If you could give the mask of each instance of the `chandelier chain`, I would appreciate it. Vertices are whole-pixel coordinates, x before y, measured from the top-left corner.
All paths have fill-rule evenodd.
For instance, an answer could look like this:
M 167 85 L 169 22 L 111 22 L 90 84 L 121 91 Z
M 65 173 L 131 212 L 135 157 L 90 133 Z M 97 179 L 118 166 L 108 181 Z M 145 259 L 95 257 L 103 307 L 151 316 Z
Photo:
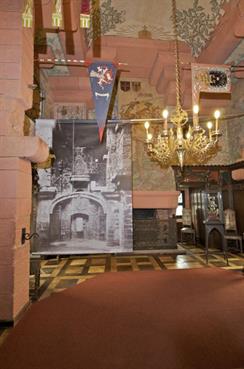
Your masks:
M 181 78 L 180 65 L 179 52 L 178 33 L 177 25 L 176 6 L 176 0 L 172 0 L 172 13 L 173 27 L 175 46 L 175 56 L 176 64 L 175 62 L 176 82 L 176 110 L 180 111 L 181 109 L 182 111 L 181 102 Z

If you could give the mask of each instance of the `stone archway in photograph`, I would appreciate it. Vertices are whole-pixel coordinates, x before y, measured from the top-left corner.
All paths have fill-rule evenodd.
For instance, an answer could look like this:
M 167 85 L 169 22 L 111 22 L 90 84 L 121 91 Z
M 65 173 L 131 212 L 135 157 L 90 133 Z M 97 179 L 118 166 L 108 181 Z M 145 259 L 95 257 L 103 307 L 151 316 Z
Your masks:
M 93 240 L 96 241 L 105 241 L 106 237 L 106 213 L 105 205 L 102 200 L 94 195 L 80 192 L 65 196 L 59 199 L 56 199 L 52 205 L 50 211 L 50 223 L 49 227 L 50 231 L 50 243 L 65 242 L 69 245 L 88 242 Z
M 85 214 L 79 213 L 77 214 L 73 214 L 71 217 L 71 239 L 86 239 L 87 237 L 87 223 L 89 223 L 89 216 Z

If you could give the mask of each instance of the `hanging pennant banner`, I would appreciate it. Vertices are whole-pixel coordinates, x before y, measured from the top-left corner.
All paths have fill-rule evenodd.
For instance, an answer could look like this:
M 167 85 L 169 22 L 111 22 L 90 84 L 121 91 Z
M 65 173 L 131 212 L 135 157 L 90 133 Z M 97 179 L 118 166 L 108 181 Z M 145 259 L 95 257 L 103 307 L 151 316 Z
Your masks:
M 52 23 L 53 27 L 61 27 L 63 23 L 62 3 L 62 0 L 54 0 L 54 10 L 52 16 Z
M 199 100 L 200 92 L 217 93 L 231 93 L 231 73 L 230 66 L 226 65 L 215 65 L 203 64 L 191 63 L 192 73 L 192 105 L 199 105 Z
M 83 28 L 90 28 L 91 21 L 90 10 L 90 0 L 82 0 L 81 3 L 80 23 L 80 27 Z
M 109 62 L 103 62 L 95 62 L 89 65 L 88 69 L 95 108 L 96 114 L 96 118 L 99 129 L 99 137 L 101 143 L 105 126 L 111 98 L 112 93 L 117 71 L 116 67 L 113 63 Z
M 23 13 L 22 14 L 23 27 L 27 28 L 31 28 L 33 23 L 33 0 L 26 0 Z

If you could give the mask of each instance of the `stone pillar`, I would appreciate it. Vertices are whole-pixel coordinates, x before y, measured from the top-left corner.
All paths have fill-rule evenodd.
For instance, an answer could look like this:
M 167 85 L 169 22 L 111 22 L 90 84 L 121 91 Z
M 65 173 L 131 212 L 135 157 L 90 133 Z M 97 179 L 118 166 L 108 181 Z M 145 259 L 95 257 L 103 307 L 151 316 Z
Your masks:
M 14 321 L 29 302 L 29 241 L 21 242 L 21 235 L 24 228 L 28 233 L 30 229 L 31 197 L 32 191 L 31 166 L 30 161 L 42 162 L 48 158 L 48 147 L 38 137 L 23 137 L 23 127 L 25 111 L 32 107 L 32 93 L 31 86 L 33 79 L 33 29 L 22 29 L 21 14 L 24 3 L 20 0 L 7 0 L 0 3 L 0 321 Z

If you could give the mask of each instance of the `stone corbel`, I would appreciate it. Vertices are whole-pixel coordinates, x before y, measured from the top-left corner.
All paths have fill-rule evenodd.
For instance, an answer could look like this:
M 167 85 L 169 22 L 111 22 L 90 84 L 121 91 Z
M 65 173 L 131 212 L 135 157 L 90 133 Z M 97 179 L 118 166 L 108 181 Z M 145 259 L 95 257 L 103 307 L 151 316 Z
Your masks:
M 236 181 L 239 181 L 244 180 L 244 169 L 240 168 L 242 169 L 237 169 L 232 171 L 232 179 Z
M 17 157 L 25 159 L 35 163 L 41 163 L 47 160 L 49 153 L 49 148 L 47 144 L 43 140 L 36 136 L 37 137 L 24 136 L 12 137 L 0 136 L 0 157 Z

